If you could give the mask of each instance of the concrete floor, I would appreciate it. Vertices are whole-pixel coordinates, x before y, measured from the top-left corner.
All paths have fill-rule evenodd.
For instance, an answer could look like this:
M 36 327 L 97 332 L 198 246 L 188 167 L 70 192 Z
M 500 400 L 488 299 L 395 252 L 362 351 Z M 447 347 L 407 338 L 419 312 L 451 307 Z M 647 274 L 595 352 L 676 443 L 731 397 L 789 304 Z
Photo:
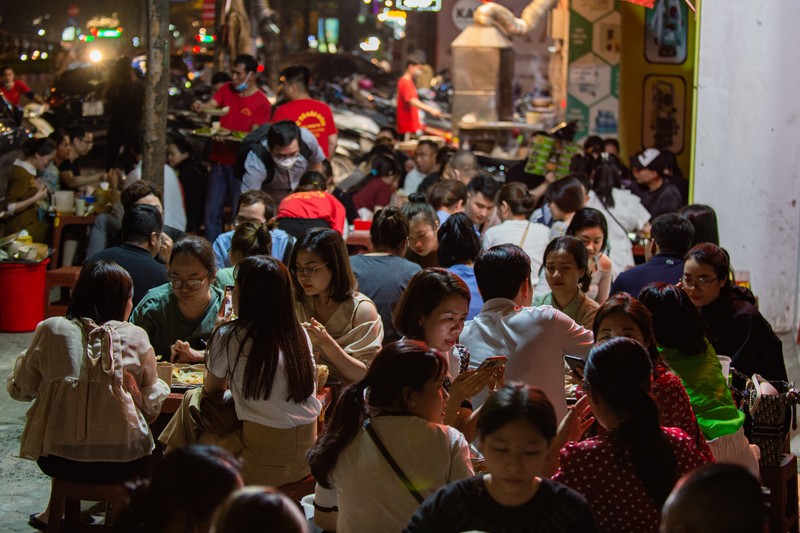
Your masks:
M 29 515 L 44 510 L 49 497 L 50 485 L 49 478 L 41 473 L 34 461 L 19 459 L 18 454 L 20 437 L 25 423 L 25 416 L 30 404 L 13 400 L 4 391 L 0 396 L 0 531 L 11 533 L 33 531 L 27 524 Z M 10 374 L 17 355 L 28 348 L 33 333 L 22 333 L 16 334 L 0 333 L 0 377 L 4 378 Z M 782 335 L 789 377 L 800 384 L 800 364 L 798 364 L 797 347 L 793 334 Z M 792 451 L 800 456 L 800 432 L 796 432 L 792 439 Z

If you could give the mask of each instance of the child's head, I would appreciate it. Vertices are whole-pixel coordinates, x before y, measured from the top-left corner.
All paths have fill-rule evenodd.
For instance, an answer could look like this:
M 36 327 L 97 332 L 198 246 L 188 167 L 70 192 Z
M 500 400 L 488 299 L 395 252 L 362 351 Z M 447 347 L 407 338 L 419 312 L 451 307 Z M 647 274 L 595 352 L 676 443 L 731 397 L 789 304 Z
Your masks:
M 409 201 L 403 206 L 402 211 L 403 215 L 407 218 L 409 225 L 409 239 L 408 248 L 423 257 L 438 250 L 438 244 L 437 233 L 439 226 L 439 220 L 432 206 L 428 202 L 424 194 L 420 193 L 412 193 L 409 197 Z
M 229 496 L 220 506 L 215 513 L 211 531 L 215 533 L 234 533 L 246 531 L 256 531 L 264 528 L 265 524 L 269 524 L 269 529 L 289 533 L 308 533 L 308 524 L 303 514 L 295 503 L 285 495 L 270 487 L 250 486 L 238 490 Z
M 584 207 L 576 212 L 567 229 L 566 235 L 573 236 L 581 240 L 585 245 L 589 259 L 591 260 L 605 250 L 608 240 L 608 231 L 607 222 L 604 215 L 599 210 L 589 207 Z
M 471 295 L 468 287 L 462 279 L 448 270 L 441 268 L 430 268 L 418 272 L 411 280 L 396 305 L 393 316 L 394 325 L 398 332 L 409 339 L 423 340 L 433 348 L 447 352 L 458 339 L 467 316 Z
M 557 432 L 557 422 L 553 406 L 544 393 L 538 388 L 517 383 L 506 385 L 491 395 L 481 409 L 476 426 L 481 450 L 486 462 L 487 470 L 492 473 L 494 483 L 508 484 L 507 489 L 520 490 L 530 485 L 536 477 L 542 473 L 548 458 L 551 443 Z
M 580 287 L 583 292 L 587 291 L 591 282 L 591 276 L 588 265 L 588 260 L 586 248 L 582 241 L 574 237 L 567 236 L 554 239 L 546 247 L 543 258 L 543 263 L 545 270 L 546 280 L 552 291 L 557 292 L 561 290 L 572 290 L 576 287 Z

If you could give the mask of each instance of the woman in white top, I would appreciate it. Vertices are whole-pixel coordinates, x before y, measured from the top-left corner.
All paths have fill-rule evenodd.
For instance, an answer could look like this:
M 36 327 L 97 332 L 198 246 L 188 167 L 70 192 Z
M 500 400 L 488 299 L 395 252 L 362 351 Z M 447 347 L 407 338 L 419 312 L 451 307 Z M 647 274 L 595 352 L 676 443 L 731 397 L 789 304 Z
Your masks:
M 593 190 L 589 192 L 589 199 L 586 205 L 599 210 L 606 218 L 608 226 L 610 255 L 613 265 L 613 272 L 620 273 L 635 265 L 632 250 L 632 243 L 627 234 L 645 234 L 649 232 L 649 226 L 650 214 L 642 204 L 639 198 L 630 191 L 621 188 L 621 174 L 618 161 L 613 155 L 604 153 L 592 172 Z
M 448 394 L 444 388 L 448 365 L 444 355 L 417 341 L 398 341 L 387 346 L 378 354 L 363 379 L 347 388 L 338 401 L 326 432 L 308 455 L 312 472 L 318 483 L 315 495 L 315 523 L 326 530 L 344 533 L 358 531 L 402 531 L 420 503 L 443 485 L 472 475 L 467 442 L 459 431 L 442 424 Z M 390 466 L 389 457 L 398 468 Z
M 316 380 L 310 342 L 292 309 L 294 298 L 291 278 L 287 268 L 276 259 L 268 256 L 254 256 L 243 260 L 236 267 L 236 282 L 232 297 L 234 311 L 238 318 L 218 328 L 210 341 L 206 361 L 207 370 L 203 387 L 207 394 L 223 393 L 229 386 L 233 396 L 237 416 L 243 423 L 241 435 L 243 448 L 244 476 L 247 483 L 277 486 L 302 479 L 309 474 L 304 455 L 316 439 L 316 422 L 322 406 L 315 395 Z
M 589 272 L 591 276 L 591 284 L 585 294 L 601 305 L 608 299 L 610 291 L 611 281 L 613 274 L 611 261 L 605 253 L 608 243 L 608 226 L 604 215 L 598 210 L 590 207 L 586 207 L 576 212 L 567 230 L 567 235 L 580 239 L 585 245 L 588 257 L 589 267 Z
M 518 182 L 512 182 L 502 186 L 497 195 L 495 201 L 497 208 L 497 213 L 502 223 L 487 229 L 483 237 L 483 249 L 487 250 L 496 245 L 509 243 L 517 245 L 525 251 L 531 259 L 532 283 L 536 284 L 541 266 L 542 255 L 550 239 L 550 228 L 541 223 L 531 222 L 529 219 L 534 208 L 536 201 L 523 184 Z
M 29 411 L 20 446 L 20 457 L 35 460 L 46 475 L 68 481 L 99 483 L 114 483 L 133 478 L 145 471 L 154 443 L 148 424 L 156 418 L 170 389 L 157 377 L 155 354 L 144 330 L 126 321 L 132 309 L 132 281 L 127 271 L 113 262 L 99 261 L 83 268 L 73 292 L 66 316 L 49 318 L 38 325 L 28 350 L 19 357 L 7 386 L 10 395 L 17 400 L 35 401 Z M 39 529 L 46 528 L 47 512 L 31 516 L 31 525 Z

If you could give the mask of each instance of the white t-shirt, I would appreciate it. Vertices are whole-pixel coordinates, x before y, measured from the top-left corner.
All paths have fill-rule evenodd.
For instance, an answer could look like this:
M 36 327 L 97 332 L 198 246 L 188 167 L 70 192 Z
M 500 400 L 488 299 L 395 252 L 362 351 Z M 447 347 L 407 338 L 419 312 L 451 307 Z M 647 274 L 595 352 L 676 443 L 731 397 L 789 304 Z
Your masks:
M 567 412 L 564 388 L 564 355 L 573 355 L 586 358 L 593 344 L 593 334 L 576 323 L 566 315 L 550 306 L 519 308 L 511 299 L 495 298 L 485 302 L 480 314 L 466 324 L 459 338 L 459 343 L 467 347 L 471 353 L 470 367 L 477 368 L 487 357 L 506 355 L 508 359 L 505 369 L 505 382 L 517 381 L 535 386 L 543 390 L 555 407 L 557 419 L 561 419 Z M 485 402 L 487 395 L 485 390 L 473 397 L 473 405 L 476 409 Z
M 246 334 L 241 330 L 234 336 L 231 326 L 227 325 L 220 328 L 220 337 L 212 341 L 206 359 L 207 370 L 220 379 L 228 379 L 228 385 L 233 395 L 238 418 L 274 428 L 283 429 L 304 426 L 316 422 L 321 410 L 321 403 L 316 397 L 316 379 L 313 393 L 303 403 L 296 403 L 287 399 L 288 385 L 285 373 L 285 361 L 282 353 L 278 354 L 279 360 L 269 399 L 245 399 L 243 393 L 244 373 L 247 361 L 247 345 L 237 365 L 237 357 L 241 340 Z M 309 339 L 309 358 L 313 359 L 311 355 L 311 344 Z
M 640 198 L 628 190 L 613 188 L 612 195 L 615 204 L 613 208 L 606 209 L 593 190 L 589 192 L 589 199 L 585 206 L 600 210 L 606 218 L 609 239 L 609 249 L 608 256 L 612 261 L 614 274 L 618 274 L 630 267 L 634 266 L 634 261 L 631 242 L 626 233 L 642 230 L 649 221 L 652 216 L 641 203 Z M 611 213 L 615 217 L 619 224 L 612 218 Z
M 405 528 L 419 504 L 394 471 L 363 428 L 340 454 L 331 475 L 332 489 L 325 489 L 318 484 L 315 493 L 315 505 L 328 508 L 338 506 L 337 533 L 390 531 L 399 532 Z M 426 498 L 446 484 L 469 477 L 473 474 L 466 440 L 459 431 L 448 426 L 434 424 L 416 416 L 379 416 L 371 418 L 371 423 L 383 444 L 422 497 Z
M 531 282 L 536 285 L 539 279 L 539 273 L 542 263 L 544 252 L 550 240 L 550 228 L 542 224 L 523 220 L 506 220 L 500 224 L 487 229 L 483 235 L 483 249 L 487 250 L 494 246 L 509 243 L 519 246 L 524 250 L 531 260 Z
M 165 165 L 164 170 L 163 206 L 164 210 L 164 225 L 182 231 L 186 230 L 187 219 L 186 215 L 182 188 L 176 173 L 169 165 Z M 126 188 L 135 181 L 141 179 L 141 162 L 126 176 L 124 187 Z

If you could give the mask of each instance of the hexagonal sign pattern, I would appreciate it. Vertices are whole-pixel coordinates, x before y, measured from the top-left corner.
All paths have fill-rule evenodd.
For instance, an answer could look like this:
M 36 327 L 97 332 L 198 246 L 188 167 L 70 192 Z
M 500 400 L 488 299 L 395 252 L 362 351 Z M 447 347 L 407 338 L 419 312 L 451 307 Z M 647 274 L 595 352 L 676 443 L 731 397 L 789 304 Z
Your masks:
M 613 12 L 594 22 L 592 45 L 592 51 L 598 56 L 610 64 L 615 65 L 619 64 L 621 48 L 621 18 L 619 12 Z
M 575 12 L 579 13 L 583 17 L 592 22 L 615 9 L 615 0 L 572 0 L 570 8 Z
M 595 55 L 587 54 L 570 64 L 569 71 L 568 92 L 572 96 L 586 105 L 590 105 L 603 99 L 610 94 L 611 86 L 611 67 Z

